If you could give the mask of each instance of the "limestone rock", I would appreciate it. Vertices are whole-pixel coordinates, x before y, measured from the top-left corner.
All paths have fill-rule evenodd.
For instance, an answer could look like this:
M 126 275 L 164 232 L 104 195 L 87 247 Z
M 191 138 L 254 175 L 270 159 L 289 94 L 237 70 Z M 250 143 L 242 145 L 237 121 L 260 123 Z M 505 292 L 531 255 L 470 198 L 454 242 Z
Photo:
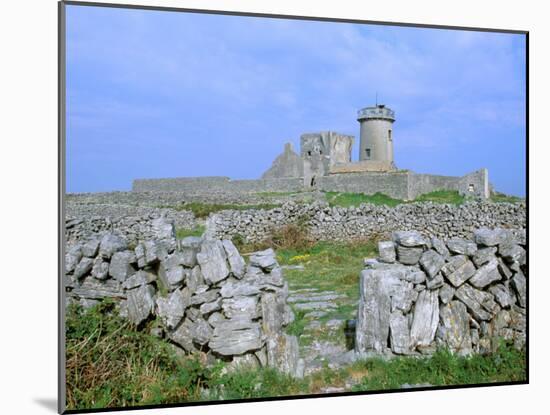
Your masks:
M 475 254 L 477 250 L 477 245 L 473 242 L 465 239 L 459 238 L 453 238 L 447 241 L 447 247 L 452 253 L 457 254 L 471 256 Z
M 439 292 L 439 296 L 440 300 L 443 304 L 447 304 L 451 301 L 454 296 L 455 290 L 453 287 L 448 284 L 444 283 L 442 287 L 440 288 Z
M 68 249 L 68 250 L 65 256 L 65 272 L 69 273 L 74 271 L 74 270 L 82 258 L 83 254 L 82 253 L 82 249 L 80 245 L 76 245 Z
M 220 293 L 222 297 L 227 298 L 238 296 L 248 296 L 260 294 L 260 290 L 257 285 L 252 280 L 247 279 L 236 282 L 227 282 L 222 285 Z
M 413 317 L 410 334 L 411 340 L 411 346 L 414 348 L 418 346 L 429 346 L 434 339 L 438 324 L 439 318 L 439 313 L 438 292 L 426 290 L 421 292 L 415 304 Z
M 508 287 L 503 284 L 497 284 L 490 287 L 489 292 L 494 295 L 495 299 L 500 306 L 504 308 L 508 308 L 516 302 L 513 295 L 510 291 Z
M 439 239 L 440 238 L 435 238 L 435 237 L 431 239 L 432 246 L 435 251 L 441 255 L 445 259 L 449 257 L 450 253 L 447 247 L 444 242 Z
M 263 251 L 259 251 L 252 254 L 250 258 L 250 265 L 258 267 L 266 271 L 270 271 L 278 265 L 273 249 L 269 248 L 269 249 Z
M 211 302 L 201 304 L 200 309 L 200 313 L 204 315 L 207 315 L 213 312 L 215 312 L 221 310 L 221 299 L 219 298 Z
M 524 308 L 526 307 L 527 296 L 526 285 L 526 279 L 524 275 L 521 271 L 517 271 L 512 279 L 512 283 L 517 295 L 519 305 Z
M 128 278 L 121 284 L 124 289 L 131 289 L 136 288 L 143 285 L 149 284 L 156 281 L 157 277 L 154 273 L 144 270 L 140 270 Z
M 150 316 L 153 310 L 155 302 L 154 301 L 155 289 L 150 285 L 145 285 L 133 290 L 129 290 L 127 296 L 127 301 L 128 319 L 136 326 L 140 324 Z
M 299 349 L 297 337 L 289 335 L 285 333 L 281 333 L 273 336 L 269 336 L 266 342 L 268 366 L 273 367 L 284 373 L 285 373 L 294 377 L 300 377 L 298 368 L 299 354 Z
M 173 290 L 182 285 L 186 277 L 191 274 L 191 271 L 185 269 L 180 263 L 180 257 L 178 253 L 173 254 L 168 256 L 161 262 L 158 270 L 158 274 L 159 278 L 164 285 L 168 290 Z
M 92 269 L 94 260 L 92 258 L 84 257 L 83 257 L 75 268 L 73 274 L 75 279 L 81 279 L 88 275 Z
M 390 316 L 389 325 L 390 323 L 390 342 L 392 351 L 397 354 L 410 354 L 410 345 L 411 341 L 410 336 L 407 317 L 404 316 L 402 312 L 398 311 L 394 311 Z
M 435 290 L 443 286 L 444 284 L 444 279 L 442 275 L 438 274 L 432 278 L 427 280 L 426 285 L 427 289 L 431 290 Z
M 361 272 L 360 283 L 360 298 L 356 328 L 355 350 L 359 353 L 364 353 L 372 350 L 378 352 L 382 352 L 386 349 L 389 332 L 389 323 L 391 311 L 391 297 L 397 290 L 402 288 L 401 276 L 401 272 L 394 270 L 378 270 L 368 269 Z
M 231 273 L 237 278 L 241 278 L 244 276 L 245 270 L 246 265 L 244 260 L 234 245 L 232 241 L 228 240 L 223 240 L 222 242 L 227 256 L 230 267 Z
M 202 274 L 206 283 L 211 285 L 223 280 L 228 277 L 230 271 L 226 261 L 227 257 L 222 242 L 219 240 L 206 240 L 202 243 L 201 250 L 197 255 L 197 260 L 200 266 Z
M 451 283 L 454 287 L 458 287 L 474 275 L 476 270 L 472 262 L 468 260 L 466 256 L 458 255 L 453 257 L 443 266 L 441 270 L 443 274 Z
M 400 287 L 396 287 L 393 291 L 391 298 L 391 311 L 399 310 L 407 314 L 410 310 L 414 301 L 416 301 L 418 294 L 414 289 L 414 287 L 412 283 L 401 282 Z
M 200 248 L 202 241 L 202 237 L 192 236 L 183 238 L 180 242 L 180 251 L 181 259 L 180 264 L 190 268 L 192 268 L 197 265 L 197 254 L 200 250 Z
M 249 317 L 254 319 L 259 317 L 258 302 L 258 298 L 255 296 L 238 296 L 240 297 L 227 298 L 223 299 L 221 305 L 224 314 L 227 318 L 232 319 L 249 316 Z
M 220 291 L 219 289 L 212 289 L 207 291 L 199 292 L 198 291 L 191 297 L 190 301 L 190 305 L 200 305 L 204 303 L 208 303 L 214 301 L 218 298 Z
M 93 262 L 93 264 L 91 272 L 92 277 L 93 277 L 99 280 L 104 280 L 108 278 L 109 270 L 109 263 L 105 261 L 100 257 L 96 257 Z
M 492 247 L 500 244 L 506 242 L 509 236 L 505 230 L 498 228 L 492 230 L 485 228 L 481 228 L 474 231 L 474 239 L 477 244 L 482 245 L 489 247 Z
M 97 239 L 92 239 L 85 243 L 82 247 L 82 254 L 87 257 L 92 258 L 96 257 L 99 251 L 99 247 L 100 241 Z
M 208 344 L 211 350 L 216 353 L 227 356 L 232 355 L 239 355 L 251 351 L 259 350 L 263 345 L 260 327 L 259 323 L 253 322 L 247 319 L 238 319 L 236 320 L 225 320 L 215 324 L 212 337 Z
M 75 286 L 70 292 L 69 295 L 80 298 L 97 299 L 111 298 L 118 299 L 125 299 L 126 297 L 120 284 L 118 281 L 112 280 L 101 281 L 89 278 L 87 278 L 79 286 Z
M 493 282 L 500 280 L 501 276 L 498 270 L 498 262 L 496 258 L 491 260 L 486 264 L 481 267 L 475 272 L 474 276 L 469 279 L 470 284 L 477 288 L 483 288 Z
M 464 303 L 468 308 L 471 314 L 478 320 L 482 320 L 486 321 L 491 319 L 491 315 L 483 306 L 485 302 L 489 301 L 490 294 L 476 289 L 468 284 L 463 284 L 455 293 L 455 297 Z
M 396 253 L 394 243 L 391 241 L 379 241 L 378 244 L 379 260 L 386 263 L 394 263 L 396 259 Z
M 176 327 L 184 316 L 186 308 L 189 306 L 190 294 L 188 290 L 184 288 L 181 290 L 176 290 L 170 294 L 168 298 L 159 297 L 156 301 L 158 309 L 158 314 L 165 326 L 171 330 Z
M 525 249 L 518 245 L 514 244 L 505 244 L 499 246 L 499 253 L 503 258 L 506 262 L 511 263 L 517 261 L 520 265 L 524 265 L 526 261 L 526 253 Z
M 399 245 L 406 247 L 422 247 L 427 245 L 428 243 L 427 239 L 425 238 L 419 233 L 415 231 L 397 231 L 393 233 L 393 240 Z
M 470 320 L 466 307 L 462 302 L 456 301 L 452 301 L 440 309 L 440 320 L 441 322 L 439 327 L 438 336 L 443 340 L 450 350 L 461 355 L 468 355 L 472 353 L 472 345 L 469 320 Z
M 441 269 L 445 264 L 445 259 L 441 255 L 436 252 L 432 250 L 426 250 L 422 255 L 419 262 L 422 267 L 429 277 L 432 278 L 437 274 L 438 274 Z
M 194 344 L 191 329 L 193 324 L 194 323 L 188 320 L 184 320 L 174 331 L 168 331 L 167 334 L 168 338 L 180 346 L 189 353 L 191 353 L 199 350 Z
M 406 247 L 399 245 L 397 247 L 397 255 L 398 261 L 402 263 L 402 264 L 413 265 L 417 264 L 423 252 L 423 247 Z
M 102 258 L 106 259 L 110 259 L 113 254 L 117 252 L 122 251 L 127 249 L 127 244 L 125 240 L 119 236 L 111 233 L 107 233 L 109 234 L 105 234 L 101 240 L 99 248 L 99 254 Z
M 208 343 L 212 337 L 213 333 L 213 329 L 205 320 L 201 318 L 197 318 L 189 327 L 190 334 L 194 342 L 202 346 Z
M 118 251 L 113 254 L 111 260 L 109 267 L 109 275 L 121 282 L 124 282 L 129 276 L 133 275 L 136 271 L 132 264 L 136 264 L 137 260 L 134 252 L 130 251 Z
M 492 260 L 497 260 L 496 259 L 495 255 L 497 251 L 497 247 L 486 247 L 488 248 L 484 248 L 480 249 L 473 255 L 472 260 L 476 267 L 480 267 L 485 264 Z

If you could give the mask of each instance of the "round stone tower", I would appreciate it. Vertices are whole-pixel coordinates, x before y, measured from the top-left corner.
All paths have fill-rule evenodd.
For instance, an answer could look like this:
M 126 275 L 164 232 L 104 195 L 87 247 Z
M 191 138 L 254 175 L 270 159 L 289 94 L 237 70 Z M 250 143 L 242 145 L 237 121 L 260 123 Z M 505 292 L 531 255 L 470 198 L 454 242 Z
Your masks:
M 392 166 L 394 165 L 393 141 L 392 132 L 392 125 L 395 120 L 395 115 L 394 111 L 382 104 L 371 107 L 367 107 L 358 111 L 358 120 L 360 124 L 360 147 L 359 160 L 370 160 L 384 162 Z

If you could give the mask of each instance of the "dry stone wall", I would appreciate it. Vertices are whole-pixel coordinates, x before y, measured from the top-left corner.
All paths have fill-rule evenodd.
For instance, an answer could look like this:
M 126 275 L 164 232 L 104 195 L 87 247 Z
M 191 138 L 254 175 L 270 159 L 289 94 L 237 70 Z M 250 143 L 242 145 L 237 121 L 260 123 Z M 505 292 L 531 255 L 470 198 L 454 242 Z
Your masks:
M 143 208 L 129 208 L 123 205 L 111 205 L 93 204 L 81 209 L 78 212 L 74 209 L 67 213 L 65 222 L 66 230 L 65 235 L 69 244 L 79 241 L 85 241 L 97 234 L 109 232 L 123 236 L 130 244 L 134 245 L 140 241 L 153 238 L 157 231 L 156 226 L 165 220 L 169 220 L 178 228 L 191 229 L 197 226 L 197 222 L 192 212 L 184 210 L 178 211 L 171 209 Z
M 460 205 L 437 204 L 428 202 L 403 204 L 393 207 L 364 204 L 357 207 L 331 207 L 323 201 L 305 205 L 288 202 L 281 207 L 269 210 L 224 211 L 211 215 L 207 222 L 207 232 L 213 237 L 230 239 L 238 234 L 250 243 L 266 239 L 276 229 L 288 224 L 297 223 L 303 224 L 313 239 L 322 240 L 345 241 L 383 235 L 389 235 L 396 230 L 416 230 L 427 236 L 434 236 L 445 239 L 453 237 L 471 237 L 475 228 L 486 227 L 503 227 L 513 229 L 524 229 L 526 224 L 526 213 L 525 204 L 470 202 Z
M 426 354 L 434 352 L 437 347 L 445 347 L 461 355 L 490 353 L 502 338 L 514 342 L 517 347 L 524 346 L 526 333 L 527 267 L 524 235 L 514 235 L 510 230 L 481 228 L 475 231 L 472 239 L 452 238 L 444 242 L 437 238 L 428 238 L 415 231 L 399 231 L 394 233 L 392 241 L 379 242 L 379 259 L 366 261 L 366 267 L 360 278 L 360 300 L 356 325 L 355 350 L 357 354 L 405 355 Z
M 272 249 L 253 253 L 247 265 L 231 241 L 204 239 L 200 237 L 188 237 L 177 241 L 173 223 L 165 218 L 156 219 L 153 238 L 139 242 L 133 250 L 126 239 L 114 233 L 93 236 L 68 246 L 66 255 L 64 283 L 67 303 L 76 302 L 87 308 L 106 298 L 116 299 L 120 306 L 120 313 L 139 329 L 143 329 L 145 322 L 156 318 L 160 322 L 152 330 L 151 334 L 165 339 L 188 353 L 202 352 L 214 358 L 229 361 L 234 365 L 269 366 L 298 377 L 303 374 L 303 360 L 299 359 L 297 338 L 284 333 L 284 328 L 295 318 L 286 301 L 288 294 L 288 285 Z

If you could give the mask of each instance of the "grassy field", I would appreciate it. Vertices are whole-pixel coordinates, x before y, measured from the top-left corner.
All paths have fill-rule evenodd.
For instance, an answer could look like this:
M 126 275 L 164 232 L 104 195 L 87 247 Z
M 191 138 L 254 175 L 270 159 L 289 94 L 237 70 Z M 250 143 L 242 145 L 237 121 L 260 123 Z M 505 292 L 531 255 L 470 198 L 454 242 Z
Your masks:
M 67 376 L 67 399 L 68 409 L 100 408 L 188 402 L 202 400 L 239 399 L 306 394 L 317 394 L 326 386 L 343 387 L 351 378 L 356 382 L 352 389 L 355 392 L 399 388 L 404 384 L 451 385 L 525 380 L 525 353 L 503 344 L 495 354 L 488 356 L 458 357 L 442 349 L 430 358 L 398 358 L 388 361 L 373 359 L 358 362 L 339 370 L 324 369 L 302 379 L 295 379 L 269 368 L 225 372 L 223 362 L 208 368 L 200 357 L 183 356 L 167 343 L 150 336 L 144 331 L 137 331 L 124 320 L 113 314 L 114 303 L 106 302 L 85 312 L 78 306 L 68 308 L 66 338 Z

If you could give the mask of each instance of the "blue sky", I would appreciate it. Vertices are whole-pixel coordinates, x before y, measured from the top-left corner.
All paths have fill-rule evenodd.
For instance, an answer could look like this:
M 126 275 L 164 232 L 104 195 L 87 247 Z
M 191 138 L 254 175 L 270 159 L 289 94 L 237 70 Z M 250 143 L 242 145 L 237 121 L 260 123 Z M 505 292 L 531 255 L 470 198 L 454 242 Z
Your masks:
M 353 157 L 357 160 L 359 125 L 356 120 L 357 109 L 374 104 L 375 98 L 397 111 L 393 130 L 396 166 L 422 173 L 461 175 L 487 166 L 490 180 L 498 191 L 525 196 L 526 159 L 525 118 L 525 40 L 524 35 L 304 21 L 77 6 L 67 6 L 67 192 L 130 190 L 134 178 L 220 175 L 235 178 L 259 178 L 290 140 L 298 152 L 301 133 L 331 130 L 357 136 Z

